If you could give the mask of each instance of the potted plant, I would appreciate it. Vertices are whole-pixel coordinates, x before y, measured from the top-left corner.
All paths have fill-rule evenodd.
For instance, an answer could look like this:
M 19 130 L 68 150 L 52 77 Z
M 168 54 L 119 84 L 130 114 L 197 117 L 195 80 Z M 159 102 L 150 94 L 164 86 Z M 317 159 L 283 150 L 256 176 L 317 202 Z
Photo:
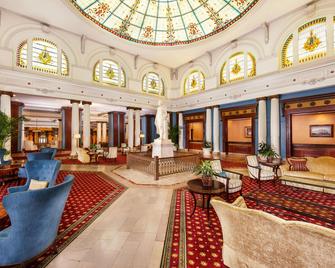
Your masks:
M 174 144 L 174 151 L 177 151 L 178 147 L 179 131 L 179 127 L 177 126 L 173 126 L 169 128 L 168 138 L 171 139 L 171 140 Z
M 90 150 L 94 152 L 97 150 L 97 144 L 91 144 L 90 146 Z
M 213 182 L 213 177 L 215 174 L 215 173 L 211 165 L 211 162 L 207 160 L 203 161 L 199 164 L 199 165 L 194 168 L 194 173 L 197 175 L 202 175 L 202 182 L 204 186 L 208 187 L 212 186 Z
M 17 117 L 19 118 L 14 117 L 10 117 L 6 114 L 2 112 L 0 112 L 0 149 L 4 149 L 5 151 L 5 155 L 6 155 L 10 154 L 10 150 L 9 152 L 5 147 L 6 147 L 6 143 L 12 138 L 17 135 L 18 131 L 18 123 L 23 120 L 24 120 L 24 117 Z
M 212 157 L 211 156 L 212 147 L 212 143 L 211 142 L 207 142 L 207 140 L 204 144 L 203 151 L 203 157 L 208 158 Z
M 272 163 L 273 159 L 279 156 L 269 144 L 262 142 L 264 143 L 260 143 L 259 146 L 258 153 L 261 158 L 265 160 L 267 160 L 267 162 Z

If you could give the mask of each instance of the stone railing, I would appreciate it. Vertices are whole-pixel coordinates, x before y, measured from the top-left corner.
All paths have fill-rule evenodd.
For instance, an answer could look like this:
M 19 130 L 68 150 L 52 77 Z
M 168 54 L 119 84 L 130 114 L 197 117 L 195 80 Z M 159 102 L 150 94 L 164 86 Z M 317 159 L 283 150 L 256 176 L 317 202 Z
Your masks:
M 178 173 L 194 171 L 192 170 L 199 164 L 200 160 L 200 155 L 196 154 L 188 154 L 178 153 L 175 157 L 163 158 L 159 158 L 157 157 L 151 158 L 151 156 L 145 153 L 128 153 L 127 162 L 127 168 L 130 168 L 142 171 L 150 174 L 154 176 L 155 180 L 158 180 L 160 176 L 164 176 Z

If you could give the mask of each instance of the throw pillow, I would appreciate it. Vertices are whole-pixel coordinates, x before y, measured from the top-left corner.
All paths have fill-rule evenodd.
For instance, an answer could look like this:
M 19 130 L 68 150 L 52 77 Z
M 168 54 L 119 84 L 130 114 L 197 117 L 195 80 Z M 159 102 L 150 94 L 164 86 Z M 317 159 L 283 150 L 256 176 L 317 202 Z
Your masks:
M 306 165 L 307 163 L 307 159 L 305 158 L 288 158 L 287 160 L 289 164 L 289 170 L 292 171 L 309 171 L 309 170 Z
M 242 208 L 248 208 L 246 203 L 243 197 L 244 196 L 240 196 L 231 204 L 234 206 Z
M 43 189 L 48 187 L 48 181 L 42 181 L 31 179 L 29 187 L 28 191 L 29 190 L 34 190 Z

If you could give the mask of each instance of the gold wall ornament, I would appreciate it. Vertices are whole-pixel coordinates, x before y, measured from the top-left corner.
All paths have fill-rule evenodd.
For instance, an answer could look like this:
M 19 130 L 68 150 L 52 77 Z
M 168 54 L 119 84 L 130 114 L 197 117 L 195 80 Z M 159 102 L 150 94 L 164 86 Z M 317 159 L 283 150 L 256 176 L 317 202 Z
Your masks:
M 106 73 L 107 77 L 111 80 L 115 77 L 115 74 L 111 66 L 107 69 Z
M 237 61 L 236 59 L 234 66 L 233 66 L 231 71 L 236 75 L 241 71 L 241 67 L 240 66 L 237 62 Z
M 320 40 L 313 31 L 312 29 L 310 32 L 310 36 L 309 36 L 304 44 L 304 49 L 309 52 L 313 52 L 316 48 L 318 48 L 321 42 Z
M 52 62 L 52 58 L 48 51 L 47 52 L 47 48 L 45 46 L 44 49 L 40 52 L 38 57 L 39 57 L 40 62 L 45 65 L 47 65 L 51 63 Z
M 157 85 L 156 81 L 155 80 L 151 80 L 150 85 L 152 89 L 156 89 Z
M 197 86 L 197 82 L 195 78 L 192 78 L 191 85 L 192 88 L 195 88 Z

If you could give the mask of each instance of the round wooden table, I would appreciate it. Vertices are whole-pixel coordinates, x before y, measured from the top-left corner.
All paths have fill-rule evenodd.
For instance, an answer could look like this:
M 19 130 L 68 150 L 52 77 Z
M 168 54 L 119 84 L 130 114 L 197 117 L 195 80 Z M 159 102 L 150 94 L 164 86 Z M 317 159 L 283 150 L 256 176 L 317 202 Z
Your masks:
M 267 162 L 267 160 L 259 160 L 259 164 L 272 168 L 275 175 L 275 180 L 279 181 L 279 177 L 278 172 L 280 167 L 283 163 L 281 159 L 277 159 L 273 160 L 273 162 Z
M 187 187 L 193 198 L 194 202 L 194 207 L 190 217 L 192 217 L 194 213 L 197 206 L 197 202 L 195 195 L 196 194 L 200 194 L 202 197 L 202 206 L 198 205 L 204 209 L 207 209 L 207 218 L 210 222 L 209 214 L 210 202 L 211 197 L 213 196 L 217 196 L 223 194 L 225 191 L 225 185 L 219 181 L 213 180 L 213 185 L 211 186 L 204 186 L 201 179 L 199 177 L 198 179 L 194 179 L 187 182 Z M 207 195 L 207 203 L 206 205 L 205 199 Z

